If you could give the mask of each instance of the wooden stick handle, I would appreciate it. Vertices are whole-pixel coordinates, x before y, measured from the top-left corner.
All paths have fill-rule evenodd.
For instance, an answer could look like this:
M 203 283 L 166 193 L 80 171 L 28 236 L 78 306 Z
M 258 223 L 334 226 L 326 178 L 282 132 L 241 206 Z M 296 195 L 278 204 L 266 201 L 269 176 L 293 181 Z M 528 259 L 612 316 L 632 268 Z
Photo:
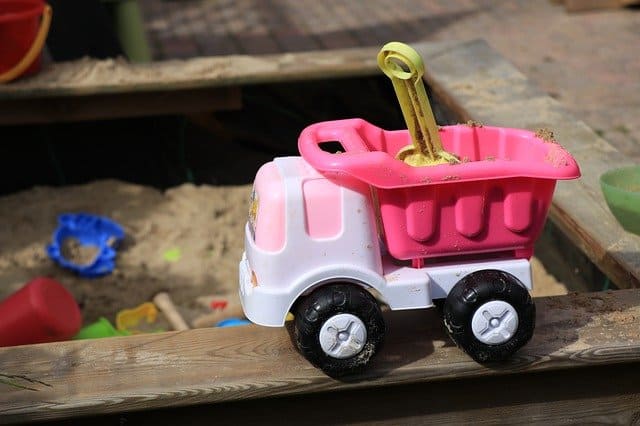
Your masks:
M 166 292 L 161 292 L 156 295 L 153 299 L 154 304 L 156 305 L 165 316 L 170 324 L 174 330 L 180 331 L 187 330 L 190 328 L 177 310 L 170 297 Z

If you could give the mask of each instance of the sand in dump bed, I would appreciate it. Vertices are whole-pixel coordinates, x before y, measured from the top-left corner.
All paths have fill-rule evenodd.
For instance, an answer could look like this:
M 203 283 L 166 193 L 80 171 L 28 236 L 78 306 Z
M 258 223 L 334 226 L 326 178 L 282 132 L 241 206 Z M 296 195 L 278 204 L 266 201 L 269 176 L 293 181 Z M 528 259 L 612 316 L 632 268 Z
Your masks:
M 198 295 L 225 294 L 237 299 L 237 266 L 242 252 L 244 224 L 247 216 L 250 185 L 233 186 L 182 185 L 163 192 L 155 189 L 113 180 L 106 180 L 83 185 L 59 188 L 39 187 L 0 198 L 0 216 L 4 220 L 0 232 L 0 300 L 36 276 L 52 276 L 71 290 L 82 307 L 85 324 L 103 315 L 113 322 L 119 310 L 133 307 L 150 300 L 158 291 L 168 291 L 186 319 L 191 320 L 205 311 L 194 302 Z M 118 250 L 117 269 L 110 275 L 95 279 L 85 279 L 59 267 L 47 258 L 45 248 L 56 226 L 59 213 L 87 212 L 107 216 L 124 226 L 127 237 Z M 547 273 L 539 262 L 533 259 L 535 295 L 562 294 L 567 292 L 566 288 Z M 181 258 L 172 262 L 165 259 L 164 252 L 178 248 Z

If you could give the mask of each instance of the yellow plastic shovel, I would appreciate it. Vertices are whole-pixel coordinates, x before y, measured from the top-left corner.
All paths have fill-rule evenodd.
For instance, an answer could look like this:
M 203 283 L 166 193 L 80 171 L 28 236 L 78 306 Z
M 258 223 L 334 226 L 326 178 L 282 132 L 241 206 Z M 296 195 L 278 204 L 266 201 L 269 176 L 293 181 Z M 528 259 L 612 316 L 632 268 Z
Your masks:
M 444 150 L 441 143 L 438 130 L 433 113 L 428 100 L 422 79 L 424 72 L 424 66 L 420 55 L 412 48 L 404 43 L 396 42 L 390 42 L 383 46 L 377 57 L 379 67 L 392 81 L 404 118 L 412 140 L 412 145 L 405 146 L 397 153 L 396 158 L 414 167 L 451 163 L 459 163 L 459 159 L 454 155 Z

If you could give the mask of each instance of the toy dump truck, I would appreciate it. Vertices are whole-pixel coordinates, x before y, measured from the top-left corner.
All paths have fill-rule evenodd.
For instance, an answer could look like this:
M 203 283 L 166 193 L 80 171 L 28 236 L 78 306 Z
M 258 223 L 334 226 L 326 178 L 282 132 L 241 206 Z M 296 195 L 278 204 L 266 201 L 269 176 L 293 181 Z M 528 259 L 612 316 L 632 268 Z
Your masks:
M 367 364 L 383 342 L 385 325 L 380 306 L 384 304 L 392 310 L 428 308 L 441 299 L 445 326 L 454 342 L 478 362 L 500 361 L 510 356 L 533 336 L 536 309 L 528 291 L 532 288 L 530 263 L 534 242 L 542 230 L 557 180 L 577 178 L 580 170 L 571 155 L 555 142 L 546 141 L 526 130 L 470 125 L 445 126 L 435 130 L 443 148 L 460 161 L 417 167 L 395 158 L 412 140 L 412 130 L 386 131 L 358 118 L 313 124 L 302 131 L 299 140 L 300 157 L 277 158 L 261 167 L 255 179 L 245 237 L 245 251 L 239 266 L 241 300 L 247 318 L 263 326 L 283 326 L 289 311 L 294 315 L 295 341 L 304 357 L 331 376 L 353 373 Z

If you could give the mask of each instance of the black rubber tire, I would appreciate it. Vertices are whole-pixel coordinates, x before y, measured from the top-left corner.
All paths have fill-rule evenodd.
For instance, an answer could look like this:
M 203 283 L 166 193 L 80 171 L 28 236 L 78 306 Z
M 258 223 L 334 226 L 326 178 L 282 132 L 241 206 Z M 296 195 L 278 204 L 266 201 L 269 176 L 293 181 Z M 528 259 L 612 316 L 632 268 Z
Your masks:
M 361 287 L 349 284 L 332 284 L 320 288 L 309 295 L 298 305 L 295 314 L 295 322 L 294 333 L 297 346 L 301 353 L 314 365 L 322 370 L 331 377 L 338 377 L 355 373 L 362 370 L 370 361 L 379 349 L 384 339 L 386 328 L 379 305 L 373 296 Z M 367 334 L 367 340 L 362 350 L 353 357 L 345 359 L 338 359 L 330 356 L 324 352 L 320 344 L 319 336 L 322 325 L 331 317 L 342 313 L 348 313 L 356 316 L 365 323 Z
M 477 362 L 482 363 L 501 361 L 507 359 L 531 339 L 535 326 L 535 306 L 529 292 L 517 278 L 503 271 L 491 270 L 485 270 L 468 275 L 457 283 L 447 297 L 444 308 L 444 322 L 450 336 L 454 342 Z M 492 345 L 483 343 L 474 336 L 471 325 L 472 318 L 477 309 L 483 304 L 493 300 L 499 300 L 509 303 L 516 311 L 518 315 L 518 327 L 512 338 L 502 344 Z

